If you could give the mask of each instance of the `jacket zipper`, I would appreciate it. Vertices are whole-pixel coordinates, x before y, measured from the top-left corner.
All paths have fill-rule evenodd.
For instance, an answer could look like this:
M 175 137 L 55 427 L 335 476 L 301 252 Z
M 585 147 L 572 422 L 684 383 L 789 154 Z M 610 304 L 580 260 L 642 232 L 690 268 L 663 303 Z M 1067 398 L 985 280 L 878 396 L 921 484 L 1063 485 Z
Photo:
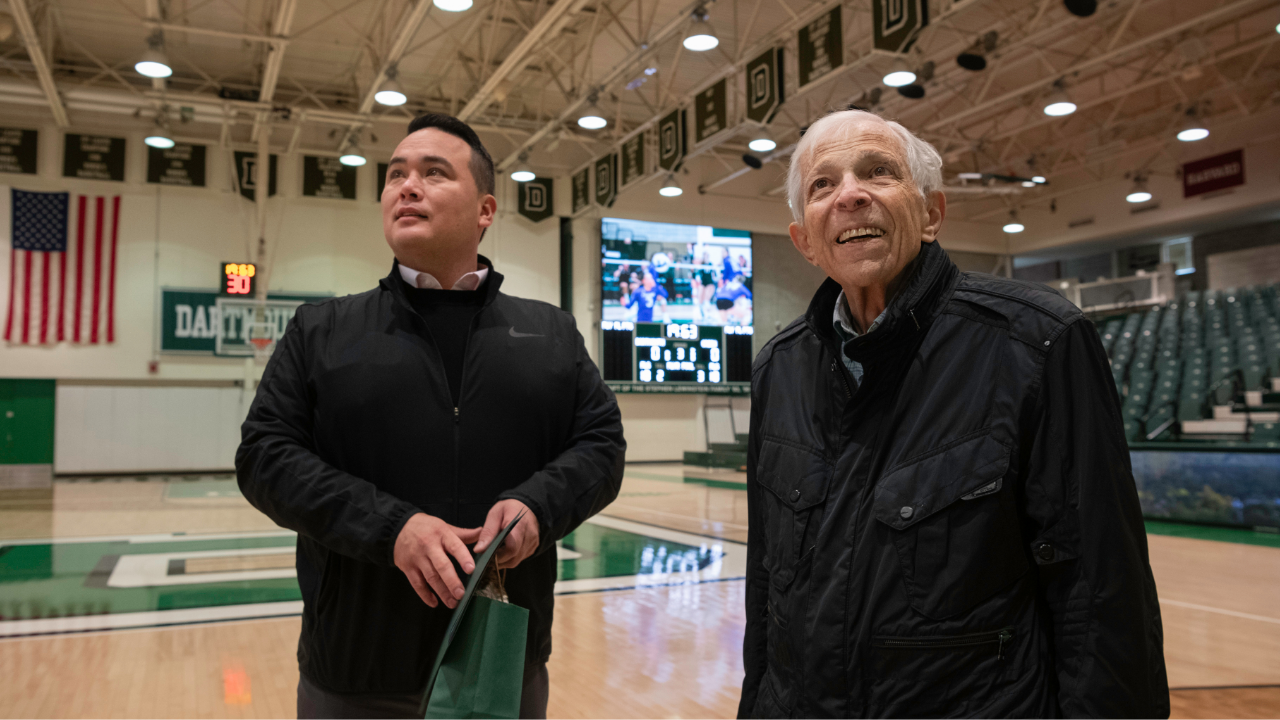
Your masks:
M 454 408 L 454 465 L 455 469 L 454 486 L 454 520 L 460 522 L 458 515 L 460 511 L 460 420 L 460 409 L 461 399 L 464 394 L 468 353 L 471 339 L 477 319 L 486 310 L 487 302 L 475 314 L 469 324 L 466 342 L 464 346 L 464 356 L 459 383 L 459 394 L 458 403 Z
M 832 360 L 832 371 L 836 373 L 841 379 L 841 383 L 846 395 L 846 400 L 852 400 L 853 394 L 849 381 L 845 374 L 848 371 L 840 367 L 841 361 L 837 358 Z
M 997 644 L 997 660 L 1003 660 L 1005 655 L 1005 646 L 1013 639 L 1013 628 L 1005 628 L 998 631 L 955 636 L 906 638 L 900 637 L 878 637 L 873 639 L 873 646 L 881 648 L 893 648 L 929 650 L 958 648 L 993 644 Z

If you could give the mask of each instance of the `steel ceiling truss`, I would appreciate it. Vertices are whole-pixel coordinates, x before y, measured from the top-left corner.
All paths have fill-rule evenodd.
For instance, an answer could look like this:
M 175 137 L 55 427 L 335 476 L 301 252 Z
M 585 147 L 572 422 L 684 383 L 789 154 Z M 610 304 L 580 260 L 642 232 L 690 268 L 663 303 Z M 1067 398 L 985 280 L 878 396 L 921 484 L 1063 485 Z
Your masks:
M 870 13 L 865 0 L 844 0 L 845 64 L 823 80 L 797 92 L 794 86 L 795 31 L 831 7 L 831 1 L 761 0 L 480 0 L 465 14 L 444 13 L 423 0 L 123 0 L 113 5 L 80 0 L 60 0 L 47 7 L 36 0 L 10 0 L 25 47 L 0 54 L 0 72 L 14 75 L 18 83 L 0 83 L 0 97 L 31 105 L 42 97 L 59 125 L 68 125 L 67 109 L 194 107 L 194 120 L 220 125 L 220 142 L 234 142 L 235 128 L 248 126 L 247 140 L 269 124 L 289 132 L 280 142 L 296 150 L 307 126 L 330 131 L 335 151 L 349 135 L 426 110 L 453 112 L 494 136 L 503 170 L 525 155 L 558 172 L 579 165 L 646 127 L 721 77 L 738 94 L 743 64 L 771 46 L 790 51 L 788 94 L 771 127 L 781 147 L 765 158 L 765 173 L 745 170 L 732 158 L 746 124 L 739 118 L 692 155 L 721 149 L 704 169 L 703 191 L 733 185 L 768 197 L 802 128 L 828 110 L 866 104 L 892 58 L 870 48 Z M 1169 129 L 1177 111 L 1193 105 L 1216 122 L 1270 109 L 1280 63 L 1273 18 L 1262 23 L 1275 0 L 1126 0 L 1102 5 L 1091 19 L 1070 17 L 1057 0 L 932 0 L 933 20 L 919 35 L 907 59 L 917 68 L 931 60 L 936 68 L 924 100 L 913 101 L 885 91 L 874 108 L 934 142 L 951 168 L 994 170 L 1035 157 L 1040 167 L 1095 183 L 1126 164 L 1093 151 L 1121 140 L 1132 148 Z M 147 32 L 163 30 L 176 74 L 156 87 L 131 69 Z M 680 46 L 694 10 L 707 3 L 722 45 L 709 53 L 689 53 Z M 971 73 L 956 66 L 954 57 L 992 29 L 1000 35 L 985 72 Z M 1056 82 L 1063 82 L 1080 109 L 1067 119 L 1046 119 L 1039 107 Z M 400 109 L 377 107 L 372 97 L 393 67 L 412 104 Z M 612 123 L 605 132 L 580 132 L 573 121 L 594 96 Z

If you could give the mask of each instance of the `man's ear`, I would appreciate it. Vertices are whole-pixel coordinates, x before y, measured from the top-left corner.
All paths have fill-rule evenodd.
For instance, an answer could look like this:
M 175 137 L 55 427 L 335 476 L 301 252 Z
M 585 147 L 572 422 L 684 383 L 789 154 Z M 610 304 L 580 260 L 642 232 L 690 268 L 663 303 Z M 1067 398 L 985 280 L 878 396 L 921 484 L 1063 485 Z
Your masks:
M 496 200 L 494 196 L 490 194 L 486 194 L 481 201 L 479 217 L 479 227 L 486 228 L 490 226 L 494 221 L 496 214 Z
M 789 233 L 794 246 L 811 265 L 818 266 L 811 248 L 808 234 L 803 225 L 794 222 L 789 225 Z
M 922 242 L 934 242 L 937 236 L 946 213 L 946 201 L 945 194 L 941 191 L 935 191 L 926 203 L 927 222 L 923 229 L 922 236 Z

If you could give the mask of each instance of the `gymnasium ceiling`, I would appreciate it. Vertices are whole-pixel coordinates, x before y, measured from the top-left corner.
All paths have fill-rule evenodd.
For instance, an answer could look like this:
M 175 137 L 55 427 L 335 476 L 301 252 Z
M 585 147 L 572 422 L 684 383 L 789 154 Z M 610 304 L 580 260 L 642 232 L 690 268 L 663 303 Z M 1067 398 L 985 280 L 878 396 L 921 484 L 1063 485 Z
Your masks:
M 373 154 L 390 152 L 411 115 L 426 110 L 456 113 L 477 127 L 502 169 L 510 169 L 523 153 L 538 175 L 566 176 L 725 76 L 732 98 L 742 94 L 744 63 L 773 46 L 787 49 L 787 97 L 770 127 L 779 147 L 754 171 L 741 160 L 754 126 L 747 122 L 695 150 L 682 181 L 686 189 L 781 202 L 787 154 L 805 125 L 830 110 L 857 104 L 898 120 L 936 145 L 945 158 L 951 215 L 999 224 L 1011 207 L 1045 201 L 1129 174 L 1173 174 L 1179 163 L 1174 134 L 1189 107 L 1221 134 L 1248 117 L 1280 114 L 1280 3 L 1276 0 L 1101 0 L 1092 17 L 1076 17 L 1058 0 L 930 0 L 930 19 L 905 58 L 911 68 L 935 67 L 922 99 L 908 99 L 880 82 L 896 57 L 871 48 L 871 0 L 478 0 L 465 12 L 450 13 L 421 0 L 8 0 L 10 13 L 25 12 L 31 19 L 31 33 L 16 30 L 0 44 L 0 99 L 6 114 L 83 129 L 131 123 L 142 133 L 158 112 L 170 117 L 176 137 L 249 147 L 265 131 L 273 152 L 336 151 L 352 134 Z M 839 4 L 843 11 L 844 67 L 796 92 L 796 31 Z M 158 28 L 175 72 L 167 81 L 142 77 L 132 67 Z M 690 52 L 681 46 L 699 6 L 704 6 L 721 45 L 710 52 Z M 398 109 L 377 105 L 372 95 L 392 66 L 410 101 Z M 955 57 L 990 32 L 997 34 L 984 71 L 959 68 Z M 1014 183 L 960 181 L 958 172 L 1047 177 L 1049 184 L 1028 189 Z M 1058 82 L 1080 109 L 1066 118 L 1049 118 L 1040 110 Z M 594 93 L 609 125 L 600 131 L 583 130 L 574 122 Z M 627 192 L 655 192 L 664 173 L 654 172 L 653 180 Z

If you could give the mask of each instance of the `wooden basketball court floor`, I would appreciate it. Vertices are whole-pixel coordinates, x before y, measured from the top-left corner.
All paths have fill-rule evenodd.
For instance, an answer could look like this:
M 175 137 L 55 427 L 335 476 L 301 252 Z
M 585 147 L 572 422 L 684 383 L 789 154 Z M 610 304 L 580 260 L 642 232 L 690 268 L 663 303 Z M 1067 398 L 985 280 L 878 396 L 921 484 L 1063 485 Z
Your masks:
M 0 491 L 0 717 L 294 717 L 300 602 L 292 567 L 294 539 L 244 502 L 230 475 L 59 479 L 51 491 Z M 746 514 L 743 474 L 667 465 L 630 465 L 618 500 L 563 542 L 550 671 L 550 717 L 726 717 L 735 714 L 741 676 Z M 1278 717 L 1280 711 L 1280 535 L 1148 523 L 1151 558 L 1161 598 L 1174 717 Z

